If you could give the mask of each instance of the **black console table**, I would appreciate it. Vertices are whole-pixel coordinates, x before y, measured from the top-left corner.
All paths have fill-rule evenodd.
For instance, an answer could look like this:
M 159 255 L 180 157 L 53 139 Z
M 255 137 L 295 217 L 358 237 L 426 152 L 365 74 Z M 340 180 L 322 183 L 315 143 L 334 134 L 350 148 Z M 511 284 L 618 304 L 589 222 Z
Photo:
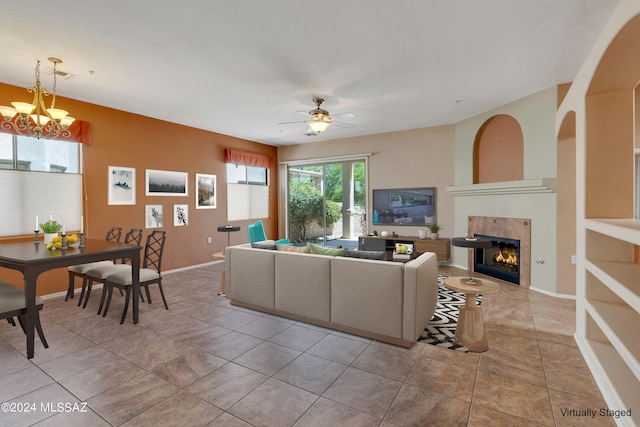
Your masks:
M 419 239 L 418 237 L 406 236 L 388 236 L 384 237 L 380 236 L 360 236 L 358 244 L 359 250 L 382 251 L 394 251 L 396 243 L 408 243 L 413 245 L 415 251 L 419 254 L 426 252 L 432 252 L 436 253 L 438 262 L 445 262 L 449 260 L 450 256 L 450 238 L 428 239 Z

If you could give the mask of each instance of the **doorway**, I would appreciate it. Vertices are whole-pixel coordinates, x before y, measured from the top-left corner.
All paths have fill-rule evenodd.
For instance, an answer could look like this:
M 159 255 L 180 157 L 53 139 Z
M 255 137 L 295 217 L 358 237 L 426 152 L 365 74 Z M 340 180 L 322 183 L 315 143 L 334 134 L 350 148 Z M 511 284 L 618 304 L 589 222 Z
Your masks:
M 358 237 L 366 234 L 366 208 L 367 204 L 366 173 L 366 163 L 363 159 L 299 165 L 289 165 L 287 169 L 288 184 L 287 217 L 288 228 L 287 235 L 294 244 L 303 245 L 309 243 L 331 246 L 340 246 L 352 249 L 356 249 Z

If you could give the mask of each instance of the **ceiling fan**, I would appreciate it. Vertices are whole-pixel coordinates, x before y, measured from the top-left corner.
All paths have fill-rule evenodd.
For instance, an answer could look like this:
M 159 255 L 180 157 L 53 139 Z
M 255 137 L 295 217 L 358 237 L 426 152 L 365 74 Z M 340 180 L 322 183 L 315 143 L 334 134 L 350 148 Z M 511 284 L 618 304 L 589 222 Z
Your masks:
M 356 116 L 348 112 L 336 114 L 331 116 L 327 110 L 321 108 L 321 105 L 324 101 L 324 99 L 318 97 L 314 97 L 312 101 L 316 104 L 316 108 L 308 112 L 302 112 L 310 116 L 308 120 L 291 122 L 277 123 L 280 125 L 285 125 L 299 123 L 308 123 L 309 128 L 306 134 L 312 136 L 317 135 L 325 131 L 330 125 L 334 125 L 338 127 L 349 129 L 354 125 L 352 124 L 336 120 L 335 117 L 346 118 L 352 118 Z

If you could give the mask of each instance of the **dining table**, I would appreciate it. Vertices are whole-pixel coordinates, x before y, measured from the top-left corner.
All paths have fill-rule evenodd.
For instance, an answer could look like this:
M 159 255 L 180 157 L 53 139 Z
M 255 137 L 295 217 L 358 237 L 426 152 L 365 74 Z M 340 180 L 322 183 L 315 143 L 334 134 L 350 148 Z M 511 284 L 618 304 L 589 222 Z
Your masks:
M 20 271 L 24 277 L 25 301 L 26 310 L 25 317 L 25 328 L 27 343 L 27 358 L 31 359 L 34 355 L 34 343 L 35 327 L 40 311 L 35 307 L 38 275 L 46 271 L 81 264 L 98 261 L 127 259 L 131 261 L 133 300 L 133 323 L 138 324 L 138 316 L 140 288 L 139 283 L 140 258 L 141 246 L 98 239 L 83 239 L 84 246 L 74 245 L 65 249 L 50 250 L 46 248 L 44 244 L 32 241 L 22 242 L 0 243 L 0 267 Z

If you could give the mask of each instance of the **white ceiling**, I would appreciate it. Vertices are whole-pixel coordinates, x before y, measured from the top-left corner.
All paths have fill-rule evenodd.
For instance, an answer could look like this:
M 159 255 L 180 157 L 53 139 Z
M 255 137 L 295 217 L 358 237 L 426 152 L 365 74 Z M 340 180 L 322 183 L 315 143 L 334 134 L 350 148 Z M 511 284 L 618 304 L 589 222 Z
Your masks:
M 58 95 L 272 145 L 303 143 L 454 123 L 560 83 L 571 82 L 618 0 L 349 0 L 224 0 L 22 0 L 5 2 L 0 9 L 0 81 L 24 87 L 33 86 L 35 59 L 43 61 L 41 81 L 51 90 L 49 55 L 64 60 L 58 69 L 72 74 L 71 79 L 58 79 Z M 323 107 L 333 114 L 352 112 L 352 129 L 330 128 L 320 136 L 306 137 L 306 123 L 282 126 L 277 123 L 306 119 L 300 112 L 313 109 L 313 95 L 327 99 Z

